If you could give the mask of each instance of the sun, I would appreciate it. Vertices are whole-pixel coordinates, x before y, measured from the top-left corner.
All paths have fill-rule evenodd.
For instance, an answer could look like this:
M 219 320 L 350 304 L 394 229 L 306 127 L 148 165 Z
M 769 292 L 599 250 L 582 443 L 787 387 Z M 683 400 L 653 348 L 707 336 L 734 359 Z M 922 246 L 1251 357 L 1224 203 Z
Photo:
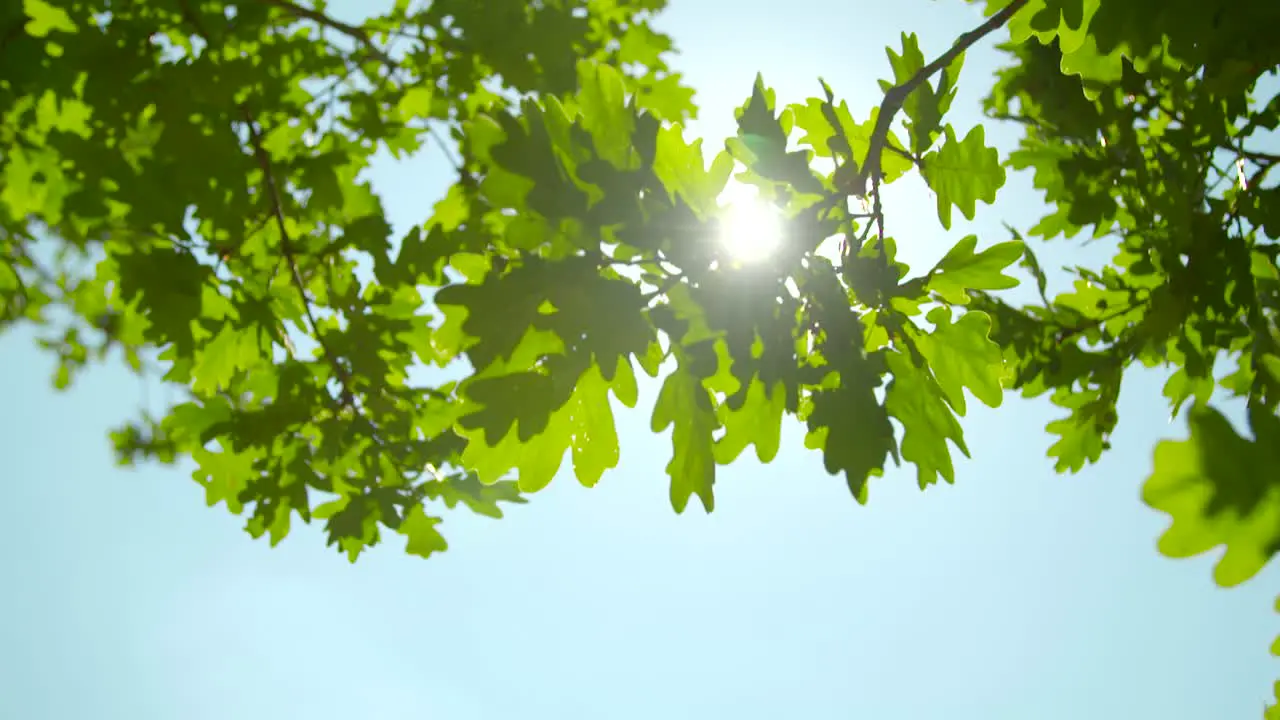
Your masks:
M 718 199 L 722 209 L 719 242 L 733 260 L 745 264 L 759 262 L 771 256 L 781 244 L 783 239 L 783 225 L 780 213 L 776 206 L 760 198 L 757 188 L 731 180 Z

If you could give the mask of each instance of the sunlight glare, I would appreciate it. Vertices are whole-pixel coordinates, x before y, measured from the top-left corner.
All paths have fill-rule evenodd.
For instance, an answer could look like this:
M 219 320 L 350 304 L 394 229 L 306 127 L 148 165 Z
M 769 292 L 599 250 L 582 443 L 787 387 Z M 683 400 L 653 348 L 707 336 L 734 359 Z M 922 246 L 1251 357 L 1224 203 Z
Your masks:
M 731 180 L 719 198 L 723 213 L 719 241 L 732 259 L 741 263 L 754 263 L 769 258 L 782 242 L 783 226 L 779 211 L 774 205 L 758 197 L 757 188 Z

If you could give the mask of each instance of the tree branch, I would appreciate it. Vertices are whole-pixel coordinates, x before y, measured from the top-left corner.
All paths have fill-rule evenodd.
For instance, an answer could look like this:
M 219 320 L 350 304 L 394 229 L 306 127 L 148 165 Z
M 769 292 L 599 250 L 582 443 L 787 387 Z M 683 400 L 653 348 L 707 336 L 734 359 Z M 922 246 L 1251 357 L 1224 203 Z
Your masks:
M 265 3 L 282 9 L 298 18 L 309 20 L 343 34 L 355 40 L 380 61 L 389 67 L 394 66 L 394 61 L 380 48 L 373 41 L 367 32 L 362 28 L 338 20 L 320 11 L 302 6 L 288 0 L 259 0 Z
M 341 387 L 341 406 L 354 408 L 355 398 L 348 374 L 329 347 L 314 315 L 304 281 L 298 268 L 297 260 L 293 250 L 292 239 L 286 224 L 279 188 L 273 173 L 270 160 L 263 145 L 261 132 L 247 105 L 241 105 L 240 109 L 250 134 L 254 156 L 264 174 L 264 184 L 269 196 L 271 210 L 281 236 L 281 253 L 288 266 L 293 283 L 301 297 L 305 316 L 323 355 L 334 373 Z
M 290 0 L 260 0 L 260 2 L 280 8 L 299 18 L 313 21 L 320 25 L 334 30 L 354 39 L 384 65 L 390 74 L 397 71 L 401 68 L 385 51 L 378 47 L 364 29 L 338 20 L 322 12 L 296 4 Z M 451 163 L 458 172 L 463 172 L 461 161 L 454 156 L 445 140 L 436 129 L 428 123 L 424 129 L 435 142 L 447 161 Z M 334 90 L 346 80 L 344 78 L 320 94 Z
M 947 67 L 960 55 L 981 39 L 1004 26 L 1029 0 L 1014 0 L 1010 4 L 989 18 L 985 22 L 958 38 L 950 49 L 915 73 L 909 80 L 888 90 L 879 108 L 876 125 L 871 136 L 867 155 L 859 170 L 859 175 L 855 183 L 855 189 L 865 197 L 867 180 L 871 179 L 877 185 L 882 174 L 880 157 L 885 148 L 893 120 L 910 94 L 937 73 Z

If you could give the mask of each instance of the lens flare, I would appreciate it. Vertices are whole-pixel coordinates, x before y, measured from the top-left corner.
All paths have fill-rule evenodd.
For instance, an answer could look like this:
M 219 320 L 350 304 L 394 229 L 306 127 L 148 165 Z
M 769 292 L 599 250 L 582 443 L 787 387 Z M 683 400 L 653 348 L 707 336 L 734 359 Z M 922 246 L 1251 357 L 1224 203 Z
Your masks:
M 754 263 L 769 258 L 782 243 L 783 225 L 779 211 L 774 205 L 760 198 L 755 187 L 731 181 L 719 197 L 722 211 L 719 242 L 733 260 L 742 263 Z

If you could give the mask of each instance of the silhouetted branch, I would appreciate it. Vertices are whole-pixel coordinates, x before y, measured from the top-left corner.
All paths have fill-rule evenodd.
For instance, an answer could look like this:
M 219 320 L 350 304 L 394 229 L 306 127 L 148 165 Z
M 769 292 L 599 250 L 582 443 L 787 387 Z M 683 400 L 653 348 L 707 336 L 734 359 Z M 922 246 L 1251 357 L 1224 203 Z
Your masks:
M 375 43 L 364 29 L 338 20 L 320 11 L 297 4 L 288 0 L 260 0 L 268 4 L 278 7 L 299 18 L 313 21 L 322 26 L 332 29 L 349 37 L 356 41 L 379 60 L 389 67 L 395 65 L 394 61 L 380 48 Z
M 1027 0 L 1015 0 L 974 29 L 961 35 L 950 49 L 915 73 L 909 80 L 888 90 L 879 108 L 876 125 L 871 136 L 866 159 L 859 168 L 859 177 L 855 185 L 860 195 L 866 195 L 866 183 L 869 178 L 877 185 L 882 173 L 880 157 L 885 148 L 893 120 L 910 94 L 937 73 L 950 65 L 959 56 L 981 39 L 1003 26 L 1023 7 L 1027 4 Z

